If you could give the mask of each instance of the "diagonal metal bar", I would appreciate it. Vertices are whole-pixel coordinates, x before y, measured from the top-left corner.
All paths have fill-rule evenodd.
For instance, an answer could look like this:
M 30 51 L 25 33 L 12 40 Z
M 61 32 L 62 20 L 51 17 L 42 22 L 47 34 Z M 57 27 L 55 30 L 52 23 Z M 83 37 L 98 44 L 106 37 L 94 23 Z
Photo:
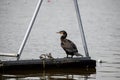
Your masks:
M 78 5 L 78 1 L 77 0 L 73 0 L 74 2 L 74 4 L 75 8 L 78 21 L 78 23 L 80 30 L 82 41 L 85 53 L 86 57 L 89 57 L 89 54 L 86 41 L 83 27 L 81 18 L 80 13 L 79 6 Z
M 39 0 L 35 10 L 32 18 L 29 25 L 23 40 L 18 52 L 17 57 L 18 55 L 17 60 L 19 60 L 24 48 L 30 33 L 36 18 L 40 8 L 42 4 L 43 0 Z

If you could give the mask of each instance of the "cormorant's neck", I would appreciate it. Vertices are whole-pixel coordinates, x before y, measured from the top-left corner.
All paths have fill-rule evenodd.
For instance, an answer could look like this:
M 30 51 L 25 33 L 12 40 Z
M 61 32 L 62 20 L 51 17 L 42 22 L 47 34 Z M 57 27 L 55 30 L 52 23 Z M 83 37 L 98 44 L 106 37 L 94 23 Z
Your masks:
M 68 34 L 64 34 L 61 36 L 61 40 L 62 40 L 66 39 L 67 35 Z

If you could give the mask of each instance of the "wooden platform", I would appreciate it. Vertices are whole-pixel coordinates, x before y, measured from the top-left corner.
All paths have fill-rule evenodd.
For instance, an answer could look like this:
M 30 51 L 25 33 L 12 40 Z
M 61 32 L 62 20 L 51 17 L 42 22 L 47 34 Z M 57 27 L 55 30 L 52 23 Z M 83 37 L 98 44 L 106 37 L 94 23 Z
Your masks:
M 96 66 L 96 61 L 86 57 L 81 57 L 83 58 L 63 58 L 49 59 L 42 59 L 28 60 L 11 61 L 1 61 L 0 64 L 0 72 L 3 72 L 11 70 L 21 70 L 26 69 L 24 70 L 35 69 L 47 70 L 50 69 L 58 69 L 73 68 L 95 68 Z

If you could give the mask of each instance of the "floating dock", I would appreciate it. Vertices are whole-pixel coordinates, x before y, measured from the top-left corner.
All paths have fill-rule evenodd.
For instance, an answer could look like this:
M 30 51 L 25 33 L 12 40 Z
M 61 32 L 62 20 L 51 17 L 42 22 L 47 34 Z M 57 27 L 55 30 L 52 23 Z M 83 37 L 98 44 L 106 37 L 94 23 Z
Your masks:
M 74 75 L 79 75 L 84 76 L 85 79 L 83 80 L 87 80 L 88 76 L 90 76 L 92 74 L 96 74 L 96 69 L 94 68 L 74 68 L 60 69 L 56 69 L 42 70 L 34 68 L 34 69 L 27 70 L 29 69 L 25 70 L 27 69 L 21 70 L 17 71 L 19 70 L 10 70 L 3 73 L 1 74 L 0 72 L 0 80 L 4 80 L 16 78 L 19 79 L 19 78 L 22 79 L 20 78 L 33 77 L 38 77 L 42 79 L 40 80 L 50 80 L 48 79 L 53 80 L 68 80 L 68 76 L 71 76 L 69 80 L 74 80 Z M 53 77 L 56 76 L 58 77 Z
M 96 66 L 96 61 L 86 57 L 83 57 L 79 58 L 64 58 L 48 59 L 43 59 L 27 60 L 9 61 L 1 61 L 0 64 L 0 71 L 1 73 L 4 72 L 11 70 L 25 70 L 34 69 L 32 70 L 37 69 L 44 70 L 55 69 L 59 69 L 74 68 L 95 68 Z
M 96 61 L 90 58 L 88 50 L 86 41 L 83 28 L 81 18 L 78 4 L 77 0 L 73 0 L 74 2 L 76 12 L 77 16 L 78 22 L 80 29 L 83 45 L 83 47 L 85 51 L 85 55 L 86 57 L 70 58 L 63 58 L 47 59 L 43 59 L 27 60 L 20 60 L 20 58 L 26 43 L 32 28 L 38 13 L 43 1 L 44 0 L 39 0 L 34 13 L 30 23 L 27 30 L 22 43 L 21 44 L 20 48 L 19 49 L 18 54 L 7 54 L 9 55 L 0 54 L 3 56 L 8 56 L 17 57 L 17 60 L 11 61 L 0 61 L 0 73 L 2 74 L 6 73 L 10 71 L 10 72 L 15 71 L 20 71 L 24 72 L 24 70 L 29 70 L 33 69 L 32 70 L 36 69 L 43 70 L 59 69 L 78 68 L 85 68 L 83 69 L 88 70 L 90 68 L 95 68 L 96 66 Z

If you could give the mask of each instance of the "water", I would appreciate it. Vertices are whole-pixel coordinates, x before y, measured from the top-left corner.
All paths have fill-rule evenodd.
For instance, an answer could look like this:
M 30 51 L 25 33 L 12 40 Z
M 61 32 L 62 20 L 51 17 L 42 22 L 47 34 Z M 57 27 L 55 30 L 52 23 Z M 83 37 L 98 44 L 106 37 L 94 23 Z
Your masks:
M 34 73 L 34 72 L 29 75 L 16 77 L 13 75 L 8 75 L 8 77 L 5 77 L 5 75 L 1 76 L 2 79 L 11 80 L 24 80 L 35 79 L 40 80 L 44 79 L 51 80 L 61 80 L 114 80 L 119 80 L 120 78 L 119 74 L 120 74 L 120 43 L 120 21 L 120 8 L 119 10 L 120 5 L 120 1 L 118 0 L 79 0 L 79 4 L 84 28 L 90 55 L 93 59 L 97 60 L 99 59 L 103 61 L 103 64 L 97 63 L 96 69 L 96 73 L 89 74 L 89 75 L 72 73 L 68 71 L 61 73 L 57 73 L 53 75 L 52 73 L 47 73 L 43 71 L 41 74 Z M 38 15 L 35 23 L 27 43 L 20 59 L 38 59 L 41 53 L 47 53 L 51 52 L 54 58 L 55 57 L 62 57 L 66 56 L 64 52 L 60 46 L 60 41 L 59 39 L 60 35 L 56 34 L 56 32 L 62 30 L 66 30 L 68 33 L 68 38 L 73 41 L 77 46 L 80 53 L 84 55 L 84 50 L 82 46 L 82 43 L 78 26 L 75 12 L 73 2 L 72 0 L 50 0 L 50 3 L 46 0 L 44 0 L 43 4 Z M 0 0 L 0 52 L 3 53 L 17 53 L 23 38 L 26 30 L 31 18 L 38 0 Z M 17 58 L 12 58 L 0 57 L 1 60 L 14 60 Z

